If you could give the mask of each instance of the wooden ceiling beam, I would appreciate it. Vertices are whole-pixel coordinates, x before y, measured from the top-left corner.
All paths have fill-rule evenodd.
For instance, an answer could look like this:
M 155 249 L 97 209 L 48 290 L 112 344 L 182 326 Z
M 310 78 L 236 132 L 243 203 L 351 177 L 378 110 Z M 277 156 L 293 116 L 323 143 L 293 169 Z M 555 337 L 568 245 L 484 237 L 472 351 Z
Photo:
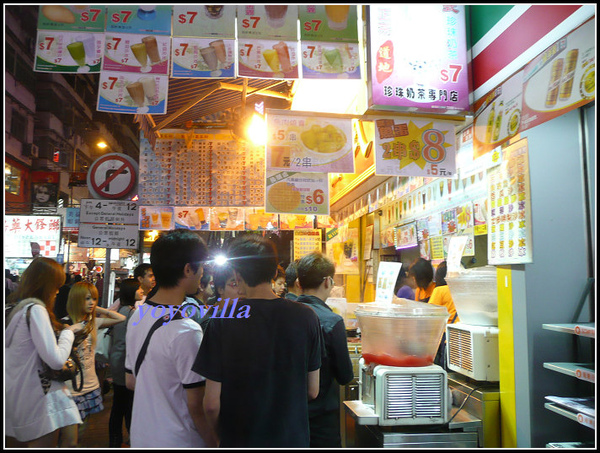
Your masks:
M 197 104 L 203 100 L 211 94 L 221 88 L 221 82 L 216 82 L 204 90 L 198 95 L 171 115 L 170 115 L 158 124 L 153 127 L 153 131 L 160 130 Z

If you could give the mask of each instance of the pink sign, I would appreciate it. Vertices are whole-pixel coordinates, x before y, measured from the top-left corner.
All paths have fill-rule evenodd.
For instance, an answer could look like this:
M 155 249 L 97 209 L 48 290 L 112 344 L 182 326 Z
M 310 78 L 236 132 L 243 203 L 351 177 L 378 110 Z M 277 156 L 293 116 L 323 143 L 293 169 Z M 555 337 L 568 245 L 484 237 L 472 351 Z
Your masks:
M 439 112 L 443 110 L 453 113 L 469 110 L 469 99 L 466 45 L 466 30 L 464 6 L 452 5 L 398 5 L 377 4 L 369 6 L 370 102 L 371 107 L 388 109 L 392 108 Z

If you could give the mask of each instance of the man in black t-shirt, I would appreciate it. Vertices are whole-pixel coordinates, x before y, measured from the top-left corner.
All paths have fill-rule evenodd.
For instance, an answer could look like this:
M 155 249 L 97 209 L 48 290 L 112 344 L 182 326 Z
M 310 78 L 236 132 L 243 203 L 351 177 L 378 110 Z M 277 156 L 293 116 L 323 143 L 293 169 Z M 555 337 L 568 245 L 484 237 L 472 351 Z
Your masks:
M 228 252 L 228 257 L 237 277 L 239 288 L 247 295 L 243 302 L 246 310 L 228 314 L 222 318 L 214 318 L 208 325 L 197 357 L 192 369 L 206 378 L 204 408 L 208 419 L 219 436 L 221 447 L 309 447 L 308 401 L 317 397 L 319 389 L 319 369 L 321 365 L 321 333 L 318 317 L 312 309 L 301 304 L 277 297 L 272 291 L 271 282 L 276 273 L 278 260 L 275 248 L 270 240 L 257 236 L 243 237 L 232 244 Z

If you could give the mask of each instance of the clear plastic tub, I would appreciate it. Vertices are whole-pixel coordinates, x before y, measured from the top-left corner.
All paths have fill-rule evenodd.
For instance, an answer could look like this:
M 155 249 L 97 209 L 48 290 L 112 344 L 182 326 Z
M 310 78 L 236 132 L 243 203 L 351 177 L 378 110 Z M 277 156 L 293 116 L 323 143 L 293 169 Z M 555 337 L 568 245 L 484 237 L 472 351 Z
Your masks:
M 365 362 L 389 366 L 410 367 L 428 366 L 432 365 L 449 315 L 445 307 L 436 306 L 404 299 L 396 299 L 397 303 L 386 305 L 376 303 L 360 304 L 355 312 L 358 319 L 361 332 L 362 354 Z
M 480 326 L 498 326 L 498 318 L 497 279 L 497 272 L 495 266 L 485 266 L 483 267 L 467 269 L 459 273 L 448 273 L 446 280 L 460 320 L 464 324 Z

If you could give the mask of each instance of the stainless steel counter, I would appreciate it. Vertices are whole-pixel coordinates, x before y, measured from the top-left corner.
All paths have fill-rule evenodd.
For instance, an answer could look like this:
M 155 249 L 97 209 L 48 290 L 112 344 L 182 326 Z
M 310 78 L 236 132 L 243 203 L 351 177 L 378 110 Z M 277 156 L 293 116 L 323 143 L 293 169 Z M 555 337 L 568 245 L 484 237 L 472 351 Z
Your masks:
M 464 410 L 458 411 L 458 407 L 453 406 L 451 409 L 450 418 L 457 414 L 448 425 L 406 426 L 383 427 L 378 425 L 379 419 L 371 407 L 358 400 L 343 402 L 346 414 L 346 425 L 344 431 L 346 435 L 345 447 L 376 447 L 429 448 L 475 448 L 479 446 L 479 438 L 482 426 L 482 421 Z

